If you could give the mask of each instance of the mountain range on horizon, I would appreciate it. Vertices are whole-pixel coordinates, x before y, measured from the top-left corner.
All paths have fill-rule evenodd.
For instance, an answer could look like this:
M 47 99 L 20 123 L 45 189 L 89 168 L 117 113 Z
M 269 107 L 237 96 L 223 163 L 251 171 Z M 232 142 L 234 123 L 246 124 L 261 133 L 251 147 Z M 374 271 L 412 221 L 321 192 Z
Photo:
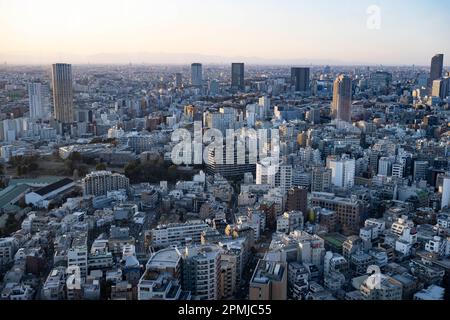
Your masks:
M 183 65 L 198 62 L 206 64 L 228 64 L 234 62 L 242 62 L 255 65 L 326 65 L 352 65 L 379 66 L 380 64 L 361 61 L 350 60 L 346 61 L 331 59 L 290 58 L 282 59 L 236 56 L 228 57 L 224 56 L 192 53 L 158 53 L 143 52 L 139 53 L 102 53 L 87 55 L 68 54 L 64 53 L 48 55 L 49 54 L 11 53 L 0 53 L 0 62 L 10 64 L 32 64 L 36 65 L 43 64 L 49 64 L 57 62 L 65 62 L 75 64 L 126 64 L 130 63 L 137 64 L 168 64 Z M 399 64 L 381 64 L 387 66 L 394 66 Z M 402 64 L 405 66 L 413 64 Z M 422 66 L 419 63 L 415 66 Z

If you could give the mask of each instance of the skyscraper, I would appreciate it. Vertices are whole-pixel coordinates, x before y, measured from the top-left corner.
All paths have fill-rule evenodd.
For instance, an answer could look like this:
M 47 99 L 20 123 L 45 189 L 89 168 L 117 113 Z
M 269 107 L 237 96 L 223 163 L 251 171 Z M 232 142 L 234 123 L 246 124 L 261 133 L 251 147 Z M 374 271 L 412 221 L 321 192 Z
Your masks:
M 430 79 L 430 86 L 433 85 L 433 81 L 436 80 L 440 79 L 442 77 L 443 67 L 443 63 L 444 55 L 442 54 L 437 54 L 432 58 L 431 62 Z
M 352 82 L 351 78 L 345 75 L 340 75 L 334 82 L 333 96 L 332 107 L 332 115 L 335 119 L 344 121 L 351 122 L 351 113 L 352 91 Z
M 310 68 L 303 68 L 293 67 L 295 68 L 291 68 L 291 80 L 292 84 L 294 87 L 294 91 L 299 92 L 305 92 L 309 90 L 310 88 Z
M 232 89 L 244 90 L 245 89 L 244 72 L 244 63 L 232 63 Z
M 30 119 L 35 120 L 42 118 L 44 114 L 43 105 L 43 88 L 41 84 L 42 83 L 32 83 L 28 84 L 29 105 L 30 111 Z
M 202 87 L 203 80 L 202 69 L 202 64 L 198 63 L 193 63 L 191 66 L 191 85 L 197 87 Z
M 71 64 L 53 64 L 52 67 L 53 94 L 54 102 L 54 118 L 61 123 L 66 124 L 74 122 L 73 99 L 72 69 Z

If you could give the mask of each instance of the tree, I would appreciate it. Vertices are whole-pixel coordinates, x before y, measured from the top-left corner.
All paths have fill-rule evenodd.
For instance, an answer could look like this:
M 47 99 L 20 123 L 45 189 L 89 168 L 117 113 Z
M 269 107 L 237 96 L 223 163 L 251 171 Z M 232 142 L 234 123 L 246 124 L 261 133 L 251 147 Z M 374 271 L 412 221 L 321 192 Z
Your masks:
M 106 164 L 102 163 L 98 163 L 96 166 L 96 170 L 99 171 L 101 171 L 106 170 L 107 166 L 106 168 Z
M 74 152 L 70 155 L 69 159 L 73 161 L 78 161 L 78 162 L 82 160 L 82 157 L 80 153 L 78 152 Z

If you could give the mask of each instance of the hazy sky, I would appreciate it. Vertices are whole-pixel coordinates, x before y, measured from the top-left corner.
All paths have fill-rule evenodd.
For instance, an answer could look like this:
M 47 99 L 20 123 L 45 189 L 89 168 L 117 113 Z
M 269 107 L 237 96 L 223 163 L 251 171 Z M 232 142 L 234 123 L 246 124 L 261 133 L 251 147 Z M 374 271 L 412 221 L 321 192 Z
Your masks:
M 0 60 L 12 63 L 47 63 L 57 60 L 75 63 L 82 62 L 96 62 L 100 59 L 126 63 L 132 59 L 146 59 L 146 53 L 153 54 L 151 58 L 177 62 L 177 56 L 220 56 L 226 60 L 240 57 L 255 61 L 259 58 L 267 61 L 286 62 L 297 60 L 355 63 L 406 64 L 428 65 L 432 55 L 443 52 L 450 60 L 450 1 L 446 0 L 75 0 L 0 0 Z M 366 24 L 369 17 L 367 7 L 377 4 L 381 10 L 380 29 L 369 29 Z

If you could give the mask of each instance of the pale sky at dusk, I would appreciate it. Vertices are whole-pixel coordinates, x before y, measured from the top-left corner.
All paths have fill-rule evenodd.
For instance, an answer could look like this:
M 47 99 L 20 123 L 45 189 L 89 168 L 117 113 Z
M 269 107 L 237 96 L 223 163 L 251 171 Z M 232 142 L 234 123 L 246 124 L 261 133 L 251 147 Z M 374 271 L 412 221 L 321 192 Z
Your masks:
M 116 62 L 126 63 L 132 59 L 145 59 L 145 53 L 154 54 L 162 63 L 177 62 L 175 55 L 186 55 L 219 56 L 226 60 L 238 57 L 247 58 L 251 61 L 257 58 L 281 63 L 295 60 L 316 61 L 340 61 L 344 63 L 399 64 L 428 65 L 431 58 L 435 53 L 445 53 L 447 66 L 450 58 L 450 1 L 442 0 L 216 0 L 0 0 L 0 61 L 11 63 L 48 63 L 57 60 L 75 63 L 96 62 L 95 55 L 105 54 Z M 378 31 L 367 28 L 367 8 L 371 5 L 378 5 L 381 9 L 381 27 Z

